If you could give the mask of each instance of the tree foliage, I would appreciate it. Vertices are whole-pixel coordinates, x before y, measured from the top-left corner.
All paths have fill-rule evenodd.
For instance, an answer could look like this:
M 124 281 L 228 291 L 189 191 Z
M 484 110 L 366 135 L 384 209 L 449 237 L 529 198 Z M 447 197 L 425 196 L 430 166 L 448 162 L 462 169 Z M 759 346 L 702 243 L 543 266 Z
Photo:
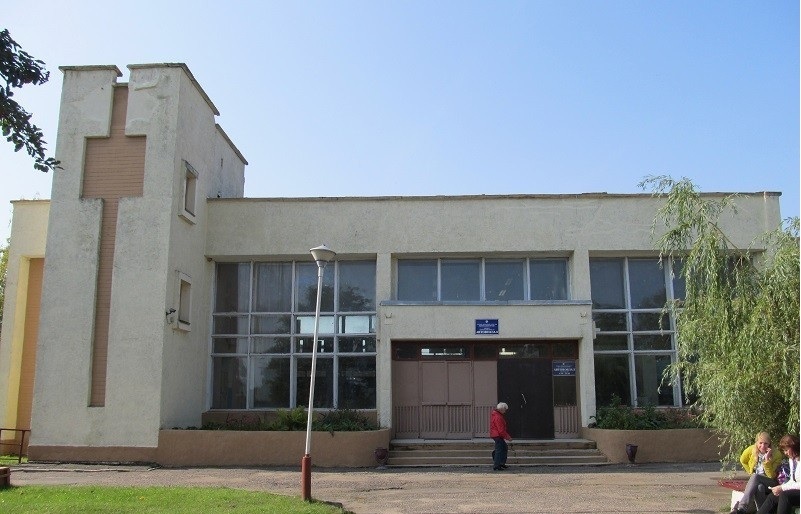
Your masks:
M 11 38 L 8 29 L 3 29 L 0 33 L 0 77 L 3 82 L 0 86 L 0 129 L 6 140 L 14 145 L 15 152 L 24 149 L 34 160 L 34 169 L 45 172 L 59 168 L 59 162 L 52 157 L 45 157 L 46 143 L 41 129 L 31 123 L 32 115 L 13 99 L 13 89 L 29 84 L 40 85 L 48 82 L 49 72 L 44 69 L 44 62 L 37 60 L 21 49 L 20 45 Z
M 724 448 L 730 451 L 725 460 L 735 463 L 741 449 L 752 443 L 756 432 L 766 430 L 776 439 L 787 433 L 799 433 L 799 218 L 790 218 L 774 231 L 763 235 L 759 241 L 766 251 L 756 252 L 751 248 L 737 248 L 721 229 L 718 222 L 721 216 L 736 211 L 736 194 L 716 200 L 702 197 L 690 179 L 673 180 L 669 177 L 647 177 L 640 185 L 667 199 L 654 220 L 653 231 L 662 235 L 655 240 L 662 258 L 681 260 L 680 272 L 686 282 L 686 300 L 668 306 L 676 318 L 678 360 L 668 371 L 671 379 L 682 378 L 685 394 L 696 401 L 703 423 L 721 434 Z

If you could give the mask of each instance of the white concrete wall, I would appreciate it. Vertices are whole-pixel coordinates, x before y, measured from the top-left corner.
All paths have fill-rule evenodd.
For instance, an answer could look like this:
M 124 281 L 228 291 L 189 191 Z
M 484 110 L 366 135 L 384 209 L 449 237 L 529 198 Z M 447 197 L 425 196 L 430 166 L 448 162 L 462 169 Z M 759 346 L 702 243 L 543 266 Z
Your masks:
M 14 427 L 16 422 L 16 411 L 22 355 L 28 282 L 28 265 L 30 258 L 44 258 L 50 201 L 42 200 L 27 201 L 22 200 L 13 202 L 12 222 L 6 279 L 3 322 L 0 337 L 0 427 Z
M 208 286 L 212 268 L 203 257 L 205 242 L 205 194 L 214 178 L 226 170 L 225 180 L 218 180 L 231 195 L 243 191 L 244 164 L 233 162 L 221 168 L 216 163 L 239 152 L 219 144 L 219 132 L 214 120 L 216 110 L 183 64 L 131 66 L 125 134 L 146 136 L 143 196 L 121 199 L 118 214 L 109 326 L 106 398 L 103 407 L 88 407 L 101 200 L 80 200 L 85 138 L 109 134 L 112 90 L 119 73 L 116 67 L 85 67 L 63 68 L 65 75 L 56 155 L 65 169 L 56 174 L 49 222 L 31 442 L 35 446 L 157 446 L 159 428 L 184 421 L 198 422 L 203 405 L 208 347 Z M 176 307 L 178 270 L 193 277 L 193 320 L 200 320 L 191 332 L 177 332 L 167 320 L 165 310 Z M 192 226 L 178 216 L 183 199 L 183 158 L 199 170 L 197 226 Z

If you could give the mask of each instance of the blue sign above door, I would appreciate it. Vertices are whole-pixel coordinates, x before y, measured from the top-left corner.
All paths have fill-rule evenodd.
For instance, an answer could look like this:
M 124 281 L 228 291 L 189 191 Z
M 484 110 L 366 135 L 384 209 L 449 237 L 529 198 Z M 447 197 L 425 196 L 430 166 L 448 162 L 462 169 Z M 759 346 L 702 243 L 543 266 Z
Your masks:
M 554 360 L 552 363 L 552 376 L 575 376 L 576 372 L 576 364 L 574 360 L 566 361 L 558 361 Z
M 478 318 L 475 322 L 475 335 L 488 335 L 499 334 L 499 319 L 484 319 L 478 320 Z

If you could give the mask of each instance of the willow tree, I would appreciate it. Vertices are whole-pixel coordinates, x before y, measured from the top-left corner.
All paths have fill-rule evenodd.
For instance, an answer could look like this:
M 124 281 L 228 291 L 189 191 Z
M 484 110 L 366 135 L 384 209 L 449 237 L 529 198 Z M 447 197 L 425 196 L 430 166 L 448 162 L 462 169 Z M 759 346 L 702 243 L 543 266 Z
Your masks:
M 665 374 L 671 381 L 681 377 L 686 397 L 693 399 L 704 424 L 720 434 L 730 462 L 752 440 L 758 431 L 766 430 L 776 438 L 786 433 L 799 433 L 799 218 L 791 218 L 757 241 L 765 251 L 755 252 L 753 242 L 750 248 L 738 248 L 720 228 L 719 217 L 736 209 L 737 194 L 715 199 L 702 196 L 690 180 L 659 176 L 646 178 L 640 185 L 666 200 L 654 220 L 652 229 L 661 258 L 675 260 L 686 283 L 686 299 L 667 306 L 676 318 L 677 361 Z

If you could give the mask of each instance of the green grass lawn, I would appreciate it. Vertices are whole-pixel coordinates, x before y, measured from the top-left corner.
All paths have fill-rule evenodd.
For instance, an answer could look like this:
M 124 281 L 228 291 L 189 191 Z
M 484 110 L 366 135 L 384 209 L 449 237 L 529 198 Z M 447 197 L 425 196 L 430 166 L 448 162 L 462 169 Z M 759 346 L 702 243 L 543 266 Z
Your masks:
M 86 513 L 200 513 L 208 514 L 234 512 L 239 513 L 341 514 L 348 514 L 344 509 L 320 502 L 305 502 L 299 498 L 266 493 L 224 488 L 156 487 L 51 486 L 15 486 L 0 490 L 0 510 L 3 514 L 22 513 Z

